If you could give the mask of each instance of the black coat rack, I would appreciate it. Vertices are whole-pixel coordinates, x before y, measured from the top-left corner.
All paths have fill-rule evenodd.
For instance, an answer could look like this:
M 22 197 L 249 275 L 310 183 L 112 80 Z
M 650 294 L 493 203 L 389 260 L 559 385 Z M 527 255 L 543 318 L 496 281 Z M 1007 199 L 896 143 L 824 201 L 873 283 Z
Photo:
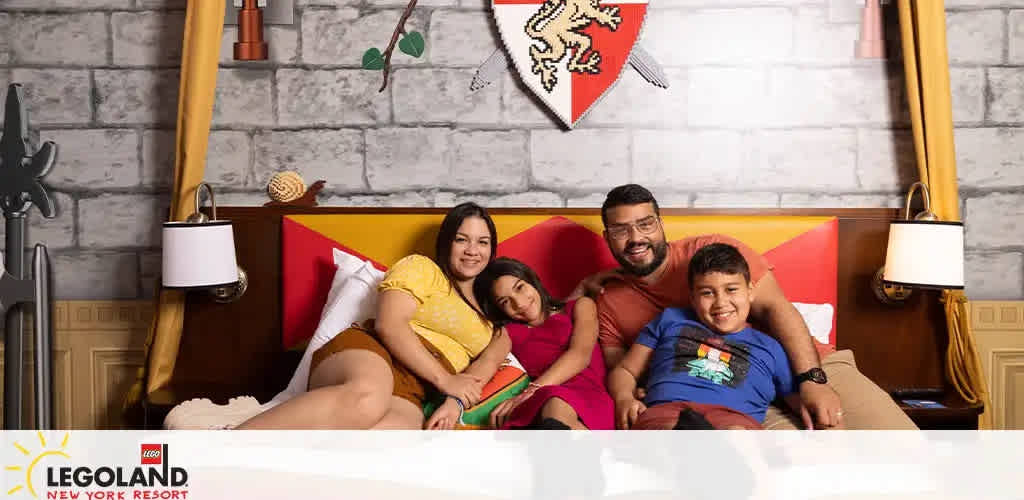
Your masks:
M 3 423 L 5 429 L 21 429 L 23 424 L 23 401 L 22 394 L 25 350 L 23 343 L 24 324 L 23 307 L 34 303 L 34 362 L 35 429 L 53 429 L 52 399 L 52 302 L 50 294 L 50 267 L 45 244 L 35 244 L 32 274 L 26 274 L 24 244 L 26 216 L 31 206 L 35 204 L 46 219 L 55 217 L 55 205 L 38 179 L 47 174 L 55 162 L 57 147 L 53 142 L 45 142 L 36 153 L 30 154 L 27 111 L 24 106 L 22 85 L 11 84 L 7 92 L 4 129 L 0 142 L 0 207 L 6 220 L 5 269 L 0 267 L 0 312 L 6 311 L 6 327 L 4 331 L 4 392 Z

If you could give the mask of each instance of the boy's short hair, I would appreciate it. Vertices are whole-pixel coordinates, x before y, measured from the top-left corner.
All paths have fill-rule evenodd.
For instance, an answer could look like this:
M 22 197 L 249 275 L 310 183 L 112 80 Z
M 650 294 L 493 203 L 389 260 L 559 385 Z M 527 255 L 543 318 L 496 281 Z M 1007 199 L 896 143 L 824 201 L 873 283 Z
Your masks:
M 612 208 L 624 205 L 635 205 L 645 203 L 652 203 L 656 215 L 660 214 L 658 204 L 651 192 L 645 188 L 637 184 L 625 184 L 614 188 L 608 193 L 601 209 L 601 215 L 603 224 L 607 227 L 607 211 Z
M 729 274 L 741 274 L 747 282 L 751 280 L 749 266 L 746 260 L 736 247 L 723 243 L 713 243 L 700 248 L 691 258 L 688 268 L 688 281 L 692 289 L 695 277 L 714 272 Z

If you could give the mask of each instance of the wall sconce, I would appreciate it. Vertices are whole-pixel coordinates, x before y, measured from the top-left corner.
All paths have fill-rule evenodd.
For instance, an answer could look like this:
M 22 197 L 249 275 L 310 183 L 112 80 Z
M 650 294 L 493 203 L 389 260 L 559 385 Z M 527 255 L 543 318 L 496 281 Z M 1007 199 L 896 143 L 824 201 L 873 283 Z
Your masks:
M 266 60 L 268 56 L 268 45 L 263 38 L 263 9 L 266 5 L 267 0 L 233 0 L 234 7 L 239 8 L 237 17 L 238 23 L 238 40 L 233 47 L 235 60 Z
M 884 26 L 881 6 L 882 0 L 865 0 L 861 15 L 861 25 L 860 38 L 857 42 L 854 56 L 858 59 L 885 59 L 885 51 Z
M 232 302 L 241 297 L 247 289 L 248 279 L 244 270 L 237 265 L 232 225 L 229 220 L 217 220 L 213 189 L 206 183 L 200 183 L 196 190 L 195 211 L 183 222 L 164 222 L 163 228 L 162 287 L 174 289 L 205 289 L 211 293 L 215 301 L 223 303 Z M 200 194 L 204 186 L 209 194 L 213 221 L 200 211 Z
M 885 264 L 874 276 L 871 284 L 875 294 L 882 303 L 893 305 L 899 304 L 907 299 L 913 288 L 944 289 L 964 289 L 964 228 L 962 222 L 939 221 L 930 208 L 930 199 L 927 185 L 918 181 L 912 185 L 907 197 L 904 219 L 891 222 Z M 911 201 L 915 191 L 920 188 L 924 202 L 924 210 L 911 219 L 910 214 Z

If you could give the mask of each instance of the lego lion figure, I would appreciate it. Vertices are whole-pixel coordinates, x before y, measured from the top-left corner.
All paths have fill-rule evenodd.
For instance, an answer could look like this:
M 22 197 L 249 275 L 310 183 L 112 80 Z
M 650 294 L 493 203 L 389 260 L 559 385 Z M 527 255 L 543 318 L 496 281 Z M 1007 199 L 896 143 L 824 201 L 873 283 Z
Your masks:
M 601 59 L 599 52 L 591 49 L 592 39 L 580 30 L 595 21 L 614 32 L 622 21 L 618 7 L 602 7 L 598 0 L 546 0 L 539 10 L 526 22 L 525 31 L 528 36 L 544 44 L 544 49 L 533 43 L 529 51 L 533 64 L 531 70 L 533 74 L 540 75 L 542 85 L 546 91 L 551 92 L 557 83 L 556 64 L 562 60 L 570 48 L 574 48 L 566 68 L 571 72 L 596 74 L 600 72 L 599 66 Z

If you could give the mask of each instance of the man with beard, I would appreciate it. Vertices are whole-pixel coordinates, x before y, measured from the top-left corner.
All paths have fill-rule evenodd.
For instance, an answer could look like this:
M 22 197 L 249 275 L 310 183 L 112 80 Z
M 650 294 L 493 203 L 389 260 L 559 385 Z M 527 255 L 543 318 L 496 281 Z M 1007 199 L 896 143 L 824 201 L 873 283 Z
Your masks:
M 800 416 L 806 428 L 828 429 L 843 423 L 849 429 L 917 429 L 886 393 L 857 370 L 850 351 L 840 351 L 827 357 L 823 366 L 806 325 L 796 308 L 787 300 L 772 273 L 770 264 L 760 254 L 736 239 L 720 234 L 695 236 L 668 243 L 661 223 L 657 202 L 648 190 L 635 183 L 614 188 L 608 194 L 602 208 L 605 239 L 613 255 L 622 267 L 615 272 L 594 276 L 584 284 L 590 290 L 599 289 L 599 338 L 608 369 L 616 367 L 643 327 L 667 307 L 685 307 L 690 303 L 687 270 L 690 259 L 698 249 L 712 243 L 725 243 L 736 247 L 748 262 L 752 281 L 757 291 L 757 299 L 750 307 L 750 318 L 782 344 L 790 360 L 803 405 Z M 772 405 L 764 422 L 764 428 L 797 428 L 797 421 Z

